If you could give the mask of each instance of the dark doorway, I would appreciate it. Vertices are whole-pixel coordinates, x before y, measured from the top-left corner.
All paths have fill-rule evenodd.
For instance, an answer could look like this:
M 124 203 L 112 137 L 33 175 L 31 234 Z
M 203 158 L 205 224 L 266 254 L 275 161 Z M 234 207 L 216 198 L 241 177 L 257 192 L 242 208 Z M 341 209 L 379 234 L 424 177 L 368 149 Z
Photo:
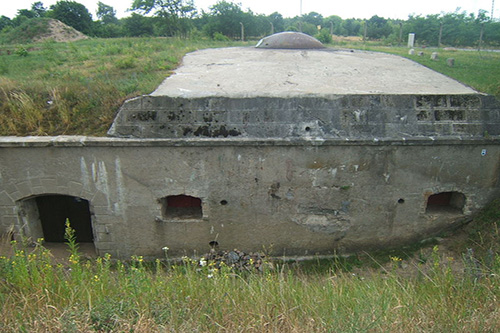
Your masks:
M 75 230 L 76 241 L 80 243 L 87 242 L 93 242 L 93 233 L 91 223 L 91 216 L 88 201 L 77 197 L 62 195 L 49 195 L 45 196 L 40 196 L 35 198 L 42 227 L 44 238 L 46 242 L 65 242 L 65 225 L 66 219 L 69 219 L 71 227 Z

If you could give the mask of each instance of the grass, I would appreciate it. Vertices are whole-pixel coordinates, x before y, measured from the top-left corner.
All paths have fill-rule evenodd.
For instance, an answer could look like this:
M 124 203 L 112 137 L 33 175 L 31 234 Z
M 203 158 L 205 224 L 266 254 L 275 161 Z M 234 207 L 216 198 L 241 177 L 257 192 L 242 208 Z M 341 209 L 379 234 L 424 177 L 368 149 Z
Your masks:
M 242 45 L 229 42 L 194 41 L 160 38 L 125 38 L 108 40 L 97 39 L 66 43 L 45 42 L 38 44 L 0 46 L 0 125 L 0 135 L 87 135 L 104 136 L 109 128 L 119 106 L 128 98 L 152 92 L 171 71 L 178 66 L 184 54 L 201 48 L 220 47 L 234 45 Z
M 371 260 L 378 265 L 377 269 L 354 269 L 343 260 L 336 259 L 317 261 L 318 267 L 276 262 L 266 264 L 263 271 L 241 271 L 223 263 L 186 258 L 178 264 L 164 259 L 146 263 L 141 256 L 134 256 L 128 261 L 116 261 L 108 255 L 95 259 L 86 259 L 79 253 L 73 229 L 67 223 L 66 234 L 69 255 L 64 262 L 56 262 L 38 239 L 35 248 L 13 242 L 13 255 L 0 257 L 0 331 L 36 332 L 56 331 L 73 332 L 89 331 L 106 332 L 194 331 L 213 332 L 380 332 L 492 332 L 500 330 L 500 311 L 497 304 L 500 293 L 500 256 L 497 251 L 490 263 L 478 257 L 451 258 L 436 246 L 413 263 L 391 255 L 385 266 L 369 255 L 365 255 L 365 260 Z M 478 233 L 495 234 L 494 238 L 483 239 L 480 247 L 498 246 L 500 215 L 500 206 L 498 200 L 484 210 L 473 230 L 468 230 L 472 240 Z M 412 265 L 415 273 L 404 275 L 410 268 L 404 265 Z M 459 260 L 463 269 L 457 270 L 455 265 Z
M 188 52 L 203 48 L 248 45 L 254 45 L 254 42 L 246 43 L 225 41 L 189 40 L 170 38 L 122 38 L 118 39 L 93 39 L 69 43 L 57 43 L 49 41 L 36 44 L 14 45 L 0 45 L 0 135 L 82 135 L 105 136 L 113 120 L 117 110 L 126 99 L 151 92 L 178 66 L 183 56 Z M 406 48 L 388 48 L 369 43 L 352 45 L 358 48 L 395 53 L 408 57 L 471 86 L 480 91 L 500 97 L 500 53 L 461 51 L 439 51 L 440 57 L 438 61 L 430 61 L 430 50 L 424 57 L 408 56 Z M 450 57 L 455 58 L 455 67 L 448 67 L 445 60 Z M 350 46 L 342 44 L 342 48 Z
M 494 52 L 471 50 L 462 50 L 426 49 L 416 50 L 415 55 L 408 55 L 408 48 L 402 47 L 382 47 L 368 47 L 365 49 L 390 53 L 406 57 L 434 70 L 457 80 L 477 90 L 500 98 L 500 52 Z M 448 66 L 447 61 L 449 57 L 455 59 L 455 65 L 452 67 Z M 432 52 L 438 52 L 438 59 L 433 61 L 430 57 Z M 419 56 L 418 53 L 424 51 L 424 56 Z

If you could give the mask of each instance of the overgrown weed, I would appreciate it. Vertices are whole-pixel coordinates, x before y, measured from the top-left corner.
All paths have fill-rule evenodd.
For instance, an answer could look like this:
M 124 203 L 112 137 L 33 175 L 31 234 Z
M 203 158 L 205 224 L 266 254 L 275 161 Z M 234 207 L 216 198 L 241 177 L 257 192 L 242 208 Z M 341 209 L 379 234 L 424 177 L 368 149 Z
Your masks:
M 231 42 L 191 41 L 169 38 L 122 38 L 118 39 L 97 39 L 66 43 L 56 43 L 51 41 L 35 44 L 4 46 L 10 53 L 0 52 L 0 91 L 2 95 L 0 102 L 0 135 L 85 135 L 104 136 L 109 128 L 119 106 L 128 98 L 152 92 L 179 62 L 185 53 L 201 48 L 240 45 Z M 23 57 L 15 56 L 15 50 L 24 49 Z
M 380 331 L 403 332 L 433 331 L 438 327 L 440 331 L 498 331 L 500 327 L 500 313 L 496 304 L 500 293 L 500 255 L 495 254 L 495 265 L 490 267 L 478 266 L 481 276 L 467 270 L 457 273 L 450 267 L 452 261 L 444 257 L 438 245 L 432 248 L 425 263 L 416 263 L 421 273 L 409 277 L 400 274 L 406 262 L 395 256 L 389 257 L 389 265 L 380 264 L 381 271 L 370 269 L 361 274 L 347 268 L 358 269 L 342 260 L 317 260 L 312 272 L 309 267 L 280 262 L 260 271 L 239 271 L 229 265 L 204 259 L 185 258 L 179 263 L 159 259 L 148 263 L 139 254 L 126 261 L 114 260 L 108 254 L 100 258 L 89 260 L 80 255 L 74 232 L 68 221 L 66 228 L 66 237 L 69 253 L 67 262 L 63 264 L 55 262 L 40 240 L 35 243 L 35 247 L 24 247 L 14 241 L 12 256 L 0 257 L 0 307 L 4 310 L 0 322 L 2 330 L 49 331 L 193 331 L 256 331 L 269 332 Z

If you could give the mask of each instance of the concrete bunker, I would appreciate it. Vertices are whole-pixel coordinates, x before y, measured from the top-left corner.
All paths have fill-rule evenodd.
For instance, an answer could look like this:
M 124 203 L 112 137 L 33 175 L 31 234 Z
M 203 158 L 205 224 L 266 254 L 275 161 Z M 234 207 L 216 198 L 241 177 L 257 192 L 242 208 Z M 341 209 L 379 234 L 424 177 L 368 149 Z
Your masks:
M 66 241 L 65 236 L 65 223 L 68 218 L 71 226 L 75 231 L 76 241 L 80 243 L 93 243 L 94 239 L 92 224 L 92 216 L 89 201 L 75 196 L 55 194 L 48 194 L 31 197 L 18 202 L 18 208 L 19 214 L 23 222 L 23 231 L 25 235 L 33 240 L 41 238 L 50 243 L 61 243 Z
M 202 200 L 199 198 L 187 195 L 170 195 L 159 200 L 162 206 L 162 215 L 164 219 L 178 219 L 182 220 L 197 219 L 201 219 L 203 216 L 202 204 Z
M 462 214 L 465 205 L 466 199 L 465 195 L 462 193 L 454 191 L 448 192 L 441 192 L 430 195 L 427 199 L 426 206 L 426 213 L 449 213 Z
M 272 247 L 275 256 L 299 256 L 345 254 L 387 246 L 396 246 L 435 235 L 436 231 L 455 225 L 499 195 L 498 166 L 500 159 L 500 105 L 497 100 L 403 58 L 381 53 L 330 49 L 295 49 L 232 48 L 201 50 L 186 55 L 181 66 L 151 94 L 127 100 L 121 108 L 106 138 L 74 137 L 0 138 L 0 226 L 4 232 L 16 227 L 35 239 L 44 236 L 36 195 L 55 193 L 73 194 L 70 199 L 91 198 L 95 245 L 97 253 L 123 258 L 139 254 L 149 258 L 165 256 L 162 248 L 167 247 L 172 258 L 202 252 L 220 244 L 226 249 L 240 248 L 253 252 Z

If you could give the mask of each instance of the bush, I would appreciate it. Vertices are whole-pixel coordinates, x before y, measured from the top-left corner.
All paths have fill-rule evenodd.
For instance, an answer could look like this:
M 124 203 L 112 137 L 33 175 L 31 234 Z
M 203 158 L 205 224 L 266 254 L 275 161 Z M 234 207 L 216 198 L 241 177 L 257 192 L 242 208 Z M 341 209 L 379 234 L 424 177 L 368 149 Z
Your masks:
M 120 69 L 130 69 L 136 67 L 136 62 L 134 58 L 129 56 L 129 57 L 119 59 L 116 64 L 116 67 Z
M 15 51 L 16 55 L 17 55 L 21 57 L 25 57 L 28 56 L 28 52 L 26 48 L 22 47 L 20 47 Z
M 328 29 L 322 29 L 316 36 L 316 37 L 321 43 L 326 44 L 331 44 L 332 42 L 332 37 Z
M 226 36 L 219 32 L 215 32 L 213 35 L 213 40 L 218 41 L 229 41 L 230 39 Z

